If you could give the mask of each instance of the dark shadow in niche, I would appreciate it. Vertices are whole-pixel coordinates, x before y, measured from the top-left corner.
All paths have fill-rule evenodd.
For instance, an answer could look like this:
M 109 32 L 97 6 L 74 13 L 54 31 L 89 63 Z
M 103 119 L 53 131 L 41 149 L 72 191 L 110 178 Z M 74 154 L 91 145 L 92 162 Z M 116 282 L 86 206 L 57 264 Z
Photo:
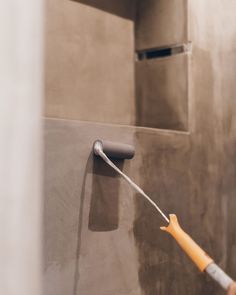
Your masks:
M 106 163 L 102 159 L 98 157 L 94 156 L 93 169 L 92 190 L 90 210 L 89 217 L 89 229 L 92 231 L 109 231 L 114 230 L 118 228 L 119 216 L 119 194 L 120 178 L 117 173 Z M 122 171 L 124 161 L 118 160 L 112 160 Z
M 136 97 L 136 126 L 161 129 L 181 131 L 188 131 L 187 126 L 186 128 L 187 122 L 187 117 L 186 113 L 182 112 L 182 114 L 178 114 L 176 110 L 173 105 L 166 100 L 165 97 L 159 97 L 158 94 L 156 96 L 152 95 L 152 97 L 147 95 L 142 97 L 137 94 Z M 187 103 L 186 106 L 187 109 Z
M 72 1 L 77 2 L 82 4 L 96 8 L 104 11 L 127 19 L 134 20 L 135 14 L 135 4 L 136 0 L 86 0 L 69 0 Z

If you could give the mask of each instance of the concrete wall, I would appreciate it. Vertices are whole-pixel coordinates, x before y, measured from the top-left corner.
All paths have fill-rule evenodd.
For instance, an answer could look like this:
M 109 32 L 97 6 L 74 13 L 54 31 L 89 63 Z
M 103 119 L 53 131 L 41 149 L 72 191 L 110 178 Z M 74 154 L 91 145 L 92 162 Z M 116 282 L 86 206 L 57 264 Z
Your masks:
M 135 41 L 136 49 L 142 49 L 160 47 L 176 44 L 185 43 L 189 40 L 188 37 L 188 0 L 175 0 L 171 1 L 159 0 L 137 0 L 136 3 L 137 7 L 136 12 L 136 24 L 135 29 L 136 37 Z
M 203 165 L 205 173 L 201 177 L 208 176 L 207 178 L 201 180 L 202 186 L 202 197 L 205 196 L 206 210 L 205 218 L 212 215 L 211 223 L 208 221 L 209 230 L 211 225 L 212 247 L 213 247 L 213 237 L 220 240 L 222 244 L 217 261 L 229 271 L 234 278 L 236 277 L 235 242 L 236 241 L 235 228 L 236 222 L 233 211 L 235 207 L 235 173 L 236 173 L 234 161 L 235 156 L 236 124 L 235 118 L 236 113 L 235 102 L 235 82 L 236 74 L 234 69 L 236 64 L 236 49 L 235 45 L 236 35 L 236 26 L 233 12 L 236 8 L 236 2 L 231 0 L 226 3 L 219 1 L 195 1 L 190 5 L 189 12 L 191 36 L 194 45 L 192 59 L 192 89 L 193 97 L 190 107 L 190 115 L 191 121 L 190 130 L 192 131 L 194 140 L 193 143 L 198 151 L 195 155 L 196 159 L 203 157 L 208 161 Z M 212 195 L 208 192 L 214 187 L 215 191 Z M 218 212 L 215 206 L 219 207 Z
M 188 131 L 189 75 L 189 58 L 187 52 L 183 52 L 174 56 L 168 56 L 157 59 L 145 59 L 137 60 L 135 66 L 136 80 L 135 78 L 136 100 L 136 125 L 155 128 Z M 187 48 L 188 40 L 188 4 L 186 0 L 180 0 L 168 1 L 162 0 L 158 1 L 154 0 L 137 0 L 137 6 L 135 28 L 135 47 L 136 51 L 145 50 L 167 48 L 177 45 L 182 45 Z
M 141 60 L 136 62 L 136 125 L 140 126 L 173 130 L 188 131 L 188 116 L 189 94 L 189 54 L 186 53 L 176 55 L 162 58 Z
M 134 75 L 133 65 L 134 57 L 134 8 L 133 1 L 124 0 L 118 1 L 85 1 L 88 5 L 83 4 L 84 1 L 58 0 L 48 0 L 46 12 L 47 16 L 46 25 L 46 91 L 47 99 L 45 114 L 51 117 L 75 119 L 111 123 L 128 124 L 134 124 L 135 116 Z
M 66 120 L 78 118 L 71 113 L 63 113 L 67 106 L 77 112 L 76 104 L 86 104 L 78 89 L 74 88 L 75 93 L 73 101 L 70 86 L 61 100 L 62 112 L 55 115 L 47 111 L 47 117 L 56 116 L 62 119 L 46 118 L 45 123 L 46 154 L 45 159 L 44 278 L 44 294 L 74 295 L 117 294 L 123 295 L 182 294 L 224 294 L 217 285 L 198 271 L 167 233 L 160 232 L 159 227 L 165 223 L 148 203 L 135 193 L 102 162 L 92 157 L 91 150 L 93 141 L 98 138 L 130 143 L 135 145 L 136 155 L 133 160 L 118 164 L 163 208 L 166 213 L 176 213 L 183 227 L 232 277 L 236 277 L 235 244 L 235 181 L 236 171 L 234 163 L 236 134 L 235 129 L 235 72 L 236 54 L 235 45 L 236 27 L 234 19 L 235 1 L 231 0 L 226 2 L 197 0 L 191 2 L 186 7 L 188 23 L 188 39 L 180 38 L 181 42 L 192 41 L 193 45 L 192 53 L 188 53 L 186 70 L 188 79 L 187 104 L 188 127 L 183 131 L 175 131 L 176 123 L 165 130 Z M 68 10 L 60 8 L 63 12 L 64 21 L 77 20 L 73 15 L 78 7 L 84 12 L 92 11 L 110 18 L 117 17 L 126 24 L 127 18 L 121 10 L 112 10 L 103 5 L 99 7 L 96 1 L 91 1 L 90 6 L 62 1 L 62 5 L 72 5 Z M 53 84 L 56 89 L 71 82 L 70 74 L 74 72 L 74 65 L 69 68 L 62 66 L 67 77 L 61 78 L 59 86 L 48 61 L 47 96 L 46 105 L 56 106 L 58 97 L 48 91 Z M 114 118 L 119 118 L 118 123 L 125 123 L 116 106 L 117 93 L 113 92 L 111 107 L 116 115 L 112 118 L 107 117 L 107 122 L 114 123 Z M 85 106 L 84 111 L 88 119 L 92 121 L 94 117 L 94 110 Z M 165 64 L 172 62 L 171 67 L 175 68 L 174 59 L 170 58 L 159 61 Z M 48 60 L 54 60 L 54 51 L 47 51 Z M 57 14 L 51 17 L 50 23 L 63 17 Z M 67 51 L 60 55 L 68 60 L 72 57 Z M 169 83 L 169 88 L 177 86 L 173 78 Z M 93 90 L 101 94 L 99 89 L 95 80 Z M 168 91 L 164 80 L 159 85 Z M 89 76 L 99 69 L 90 68 Z M 131 110 L 127 115 L 137 120 Z M 75 48 L 79 51 L 81 46 L 75 43 Z M 91 66 L 87 59 L 86 69 Z M 169 3 L 166 8 L 174 9 Z M 181 54 L 175 57 L 184 58 Z M 184 35 L 180 31 L 178 36 Z M 170 122 L 174 117 L 170 115 Z M 54 71 L 58 69 L 55 64 Z M 174 13 L 169 11 L 167 15 Z

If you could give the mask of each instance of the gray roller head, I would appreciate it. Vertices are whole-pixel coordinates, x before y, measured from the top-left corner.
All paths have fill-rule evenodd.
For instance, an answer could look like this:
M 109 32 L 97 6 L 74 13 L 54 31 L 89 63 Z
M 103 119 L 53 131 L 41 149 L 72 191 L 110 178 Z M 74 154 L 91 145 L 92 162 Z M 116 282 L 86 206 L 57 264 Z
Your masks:
M 134 147 L 131 145 L 120 143 L 102 140 L 98 139 L 100 140 L 96 140 L 93 145 L 93 150 L 95 155 L 99 155 L 99 150 L 102 150 L 108 157 L 116 159 L 132 159 L 135 153 Z

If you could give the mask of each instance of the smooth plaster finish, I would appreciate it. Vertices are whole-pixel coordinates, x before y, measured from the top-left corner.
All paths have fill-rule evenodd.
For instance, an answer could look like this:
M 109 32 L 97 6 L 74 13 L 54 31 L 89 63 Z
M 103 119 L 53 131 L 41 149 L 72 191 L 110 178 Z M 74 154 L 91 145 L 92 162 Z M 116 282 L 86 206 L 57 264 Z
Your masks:
M 126 0 L 101 1 L 102 10 L 83 4 L 79 1 L 61 0 L 48 0 L 46 10 L 46 67 L 46 97 L 45 112 L 47 117 L 70 118 L 91 121 L 125 124 L 134 124 L 135 116 L 134 73 L 134 25 L 133 21 L 134 11 L 133 0 L 128 6 Z M 109 12 L 109 7 L 118 12 L 118 15 Z M 122 11 L 127 13 L 122 17 Z
M 178 2 L 164 6 L 163 1 L 146 4 L 145 10 L 141 1 L 136 8 L 135 1 L 112 1 L 108 0 L 98 1 L 59 1 L 51 0 L 47 2 L 46 43 L 46 101 L 45 108 L 46 116 L 51 117 L 65 118 L 99 122 L 125 124 L 168 129 L 187 130 L 187 119 L 188 91 L 187 82 L 188 68 L 186 62 L 181 57 L 159 61 L 137 62 L 135 78 L 134 47 L 134 34 L 138 41 L 143 31 L 153 36 L 154 40 L 161 40 L 160 36 L 166 36 L 166 32 L 171 32 L 169 37 L 173 40 L 170 44 L 179 43 L 174 39 L 175 34 L 179 35 L 183 34 L 181 27 L 185 27 L 186 19 L 185 15 L 186 5 Z M 151 23 L 145 23 L 150 12 L 162 12 L 167 19 L 160 20 L 159 15 L 155 15 Z M 175 26 L 173 22 L 167 25 L 168 18 L 181 19 L 180 26 Z M 153 31 L 150 27 L 155 29 L 159 36 L 153 35 Z M 174 82 L 173 75 L 178 76 L 178 80 Z M 135 19 L 136 36 L 134 32 L 134 21 Z M 136 17 L 135 10 L 140 15 Z M 179 42 L 186 41 L 180 38 Z M 165 32 L 161 29 L 165 27 Z M 162 82 L 167 79 L 167 83 Z
M 125 1 L 121 0 L 122 1 L 101 0 L 97 1 L 98 0 L 71 0 L 73 1 L 84 4 L 84 5 L 88 5 L 95 8 L 114 15 L 120 16 L 120 17 L 132 20 L 134 19 L 135 10 L 136 0 Z
M 188 40 L 188 0 L 174 0 L 170 1 L 162 0 L 137 0 L 136 20 L 135 31 L 135 42 L 136 50 L 159 47 L 164 47 L 176 44 L 186 43 Z
M 189 89 L 189 85 L 188 81 L 189 77 L 188 73 L 189 63 L 189 59 L 188 54 L 179 54 L 170 57 L 137 61 L 136 64 L 136 125 L 141 126 L 166 129 L 179 130 L 188 131 L 188 109 Z

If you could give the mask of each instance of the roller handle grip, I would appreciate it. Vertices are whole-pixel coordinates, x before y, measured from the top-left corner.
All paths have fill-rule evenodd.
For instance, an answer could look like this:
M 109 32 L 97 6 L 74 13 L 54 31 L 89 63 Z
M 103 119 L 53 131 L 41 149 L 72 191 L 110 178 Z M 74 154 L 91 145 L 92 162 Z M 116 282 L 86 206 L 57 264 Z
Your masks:
M 161 230 L 163 230 L 171 234 L 175 239 L 182 249 L 183 249 L 193 262 L 194 262 L 201 272 L 203 272 L 209 264 L 213 263 L 213 259 L 209 257 L 201 247 L 195 243 L 195 241 L 186 233 L 184 231 L 180 226 L 178 222 L 177 218 L 175 214 L 170 214 L 170 222 L 168 226 L 166 227 L 161 227 Z
M 180 226 L 178 222 L 177 218 L 175 214 L 169 214 L 170 220 L 168 227 L 161 227 L 161 229 L 171 234 L 175 239 L 180 246 L 197 266 L 201 272 L 206 272 L 213 279 L 224 289 L 227 290 L 233 281 L 221 268 L 214 263 L 213 259 L 209 257 L 203 249 L 198 245 L 195 242 Z

